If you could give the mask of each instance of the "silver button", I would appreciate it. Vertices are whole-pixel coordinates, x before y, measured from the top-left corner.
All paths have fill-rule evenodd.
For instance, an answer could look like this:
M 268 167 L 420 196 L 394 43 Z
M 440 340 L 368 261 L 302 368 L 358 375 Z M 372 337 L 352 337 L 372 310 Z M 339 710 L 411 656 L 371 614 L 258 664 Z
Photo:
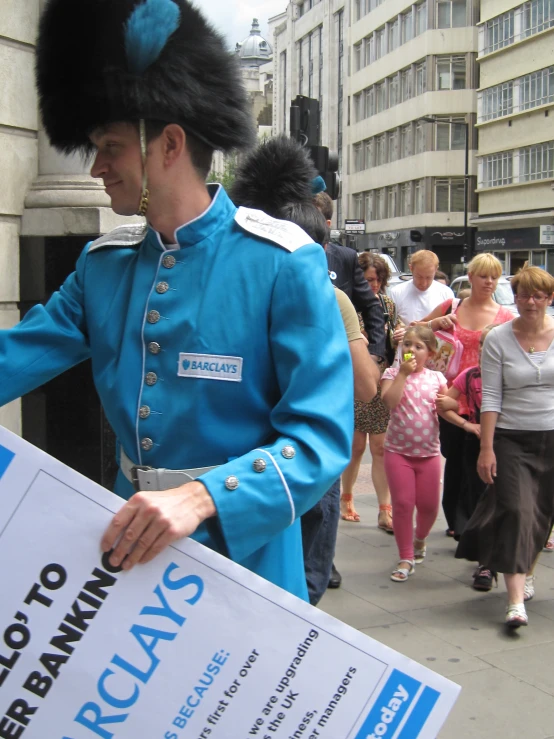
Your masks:
M 167 255 L 162 258 L 162 263 L 165 268 L 170 269 L 174 267 L 176 263 L 176 258 L 172 255 Z
M 155 342 L 150 342 L 148 345 L 148 349 L 150 353 L 156 355 L 160 353 L 161 351 L 161 347 L 159 343 Z
M 157 374 L 153 372 L 150 372 L 146 374 L 145 381 L 148 386 L 152 386 L 155 385 L 158 379 Z
M 153 447 L 154 446 L 154 442 L 149 438 L 147 437 L 142 439 L 140 443 L 142 450 L 146 451 L 150 451 Z
M 159 294 L 165 294 L 169 289 L 169 285 L 167 282 L 164 281 L 160 282 L 156 285 L 156 292 Z
M 144 420 L 148 418 L 151 412 L 150 407 L 146 405 L 145 406 L 141 406 L 139 410 L 139 417 Z
M 284 446 L 281 452 L 282 456 L 286 459 L 291 459 L 295 457 L 296 453 L 296 451 L 294 447 L 290 445 Z
M 264 459 L 260 458 L 254 460 L 253 465 L 253 470 L 256 472 L 261 473 L 265 471 L 266 469 L 266 463 Z
M 154 324 L 158 322 L 160 319 L 160 313 L 156 310 L 150 310 L 147 315 L 147 319 L 150 324 Z
M 236 490 L 239 486 L 239 479 L 235 476 L 230 476 L 225 479 L 225 486 L 228 490 L 232 491 Z

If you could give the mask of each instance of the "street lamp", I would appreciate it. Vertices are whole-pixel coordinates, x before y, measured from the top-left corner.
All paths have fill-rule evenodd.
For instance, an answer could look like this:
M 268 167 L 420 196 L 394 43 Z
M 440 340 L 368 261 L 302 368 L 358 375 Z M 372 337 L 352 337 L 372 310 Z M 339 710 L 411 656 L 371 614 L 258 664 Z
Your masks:
M 465 158 L 464 181 L 464 254 L 461 261 L 465 261 L 465 256 L 468 249 L 468 236 L 467 232 L 468 224 L 469 177 L 469 124 L 466 119 L 462 122 L 456 122 L 429 116 L 420 117 L 420 120 L 434 124 L 439 123 L 446 123 L 451 126 L 459 125 L 463 125 L 465 130 Z

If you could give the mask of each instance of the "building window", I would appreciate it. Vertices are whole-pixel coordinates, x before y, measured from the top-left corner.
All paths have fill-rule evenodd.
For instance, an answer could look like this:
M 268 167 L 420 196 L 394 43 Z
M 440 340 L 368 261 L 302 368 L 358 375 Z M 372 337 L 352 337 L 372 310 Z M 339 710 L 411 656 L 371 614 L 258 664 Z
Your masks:
M 485 37 L 483 53 L 486 54 L 506 46 L 514 42 L 514 24 L 515 14 L 512 10 L 486 22 L 484 29 Z
M 375 220 L 379 220 L 384 217 L 382 212 L 384 204 L 382 194 L 383 194 L 381 190 L 375 190 L 373 193 L 373 212 Z
M 364 159 L 365 169 L 368 169 L 374 166 L 374 158 L 373 154 L 374 144 L 373 139 L 367 139 L 365 142 L 365 154 Z
M 462 27 L 466 26 L 466 0 L 439 0 L 437 3 L 437 28 L 441 29 L 445 28 Z
M 387 217 L 392 218 L 397 217 L 397 190 L 396 186 L 392 186 L 387 188 Z
M 364 89 L 364 113 L 363 117 L 366 118 L 370 117 L 375 114 L 375 94 L 374 87 Z
M 374 36 L 375 40 L 375 59 L 378 59 L 385 55 L 385 29 L 383 28 L 375 32 Z
M 398 17 L 389 23 L 388 46 L 388 52 L 391 52 L 398 48 L 399 44 L 399 21 Z
M 544 179 L 554 178 L 554 141 L 548 142 L 520 149 L 519 154 L 519 162 L 520 168 L 519 181 L 523 182 Z
M 362 68 L 362 43 L 354 45 L 353 50 L 354 71 L 357 72 Z
M 482 187 L 492 187 L 511 184 L 513 179 L 513 152 L 503 152 L 483 157 L 482 162 L 483 169 L 482 182 Z
M 388 82 L 389 90 L 389 107 L 392 107 L 396 105 L 400 102 L 399 78 L 399 74 L 397 74 L 392 77 L 390 77 Z
M 376 138 L 376 152 L 375 160 L 376 167 L 386 163 L 386 138 L 385 134 L 384 134 Z
M 404 158 L 408 157 L 412 155 L 412 125 L 408 124 L 401 128 L 401 157 Z
M 525 76 L 520 79 L 519 87 L 520 91 L 520 109 L 524 110 L 546 104 L 554 101 L 554 66 L 543 69 Z
M 426 62 L 424 61 L 416 65 L 416 95 L 420 95 L 426 92 L 427 86 L 427 77 Z
M 413 97 L 413 81 L 412 69 L 408 68 L 401 72 L 401 99 L 403 103 Z
M 283 114 L 282 126 L 282 130 L 286 132 L 288 123 L 287 118 L 288 118 L 287 97 L 287 52 L 283 51 L 280 55 L 280 78 L 282 82 L 282 98 L 281 102 Z
M 363 162 L 363 152 L 362 143 L 360 142 L 353 145 L 353 167 L 354 173 L 360 172 L 364 169 Z
M 435 147 L 437 151 L 460 150 L 465 149 L 465 140 L 466 130 L 464 118 L 447 118 L 445 119 L 439 119 L 435 126 L 436 143 Z
M 414 214 L 423 214 L 425 211 L 425 195 L 424 180 L 416 180 L 414 183 Z
M 408 216 L 412 215 L 412 205 L 411 201 L 412 185 L 411 181 L 410 182 L 404 183 L 400 186 L 400 216 Z
M 359 219 L 363 219 L 363 193 L 353 195 L 353 202 L 354 218 Z
M 401 44 L 406 43 L 412 39 L 414 35 L 413 30 L 413 18 L 414 16 L 412 8 L 408 11 L 400 16 L 401 38 Z
M 483 91 L 480 96 L 481 106 L 481 113 L 479 117 L 479 122 L 491 120 L 502 116 L 511 114 L 513 109 L 513 90 L 514 86 L 513 81 L 510 81 Z
M 394 130 L 387 133 L 388 158 L 388 162 L 392 162 L 396 161 L 399 157 L 398 138 L 398 130 Z
M 531 0 L 531 2 L 526 2 L 522 7 L 522 37 L 524 38 L 536 34 L 553 26 L 554 24 L 554 2 L 551 0 Z
M 435 182 L 435 212 L 464 212 L 464 180 L 451 178 L 449 179 L 437 179 Z
M 466 61 L 464 56 L 454 56 L 450 57 L 437 57 L 437 81 L 436 90 L 458 90 L 465 89 L 466 85 Z
M 384 80 L 382 83 L 375 85 L 375 95 L 376 103 L 375 108 L 377 114 L 387 109 L 386 98 L 386 85 Z
M 423 33 L 427 30 L 427 4 L 426 0 L 416 6 L 416 11 L 415 36 L 419 35 Z
M 373 192 L 366 192 L 364 197 L 364 201 L 365 221 L 369 222 L 373 220 Z
M 425 122 L 420 121 L 416 124 L 415 141 L 415 153 L 418 154 L 426 152 L 426 133 Z

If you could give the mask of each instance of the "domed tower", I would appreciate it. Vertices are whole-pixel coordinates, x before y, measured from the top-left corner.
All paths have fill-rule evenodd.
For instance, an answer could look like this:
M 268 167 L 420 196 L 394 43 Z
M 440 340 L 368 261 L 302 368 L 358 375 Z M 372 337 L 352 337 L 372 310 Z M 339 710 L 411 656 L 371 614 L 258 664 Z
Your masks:
M 236 53 L 240 60 L 241 67 L 259 67 L 267 62 L 271 60 L 273 52 L 272 48 L 268 41 L 261 35 L 258 19 L 254 18 L 252 24 L 249 36 L 242 42 L 236 43 Z

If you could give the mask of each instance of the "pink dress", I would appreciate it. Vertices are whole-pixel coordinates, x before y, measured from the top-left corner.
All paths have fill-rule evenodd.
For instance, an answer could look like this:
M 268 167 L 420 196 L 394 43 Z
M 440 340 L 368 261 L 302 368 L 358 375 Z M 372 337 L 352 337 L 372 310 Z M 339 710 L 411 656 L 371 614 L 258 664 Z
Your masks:
M 479 346 L 482 330 L 473 331 L 465 328 L 458 323 L 454 328 L 455 337 L 461 342 L 464 348 L 459 367 L 458 374 L 471 367 L 479 364 Z M 510 311 L 500 305 L 498 311 L 493 321 L 494 324 L 501 324 L 513 320 L 514 316 Z M 459 408 L 459 414 L 467 416 L 469 412 L 466 396 L 461 394 L 458 400 Z M 441 314 L 445 315 L 453 300 L 448 300 L 440 304 Z M 452 380 L 447 384 L 452 385 Z

